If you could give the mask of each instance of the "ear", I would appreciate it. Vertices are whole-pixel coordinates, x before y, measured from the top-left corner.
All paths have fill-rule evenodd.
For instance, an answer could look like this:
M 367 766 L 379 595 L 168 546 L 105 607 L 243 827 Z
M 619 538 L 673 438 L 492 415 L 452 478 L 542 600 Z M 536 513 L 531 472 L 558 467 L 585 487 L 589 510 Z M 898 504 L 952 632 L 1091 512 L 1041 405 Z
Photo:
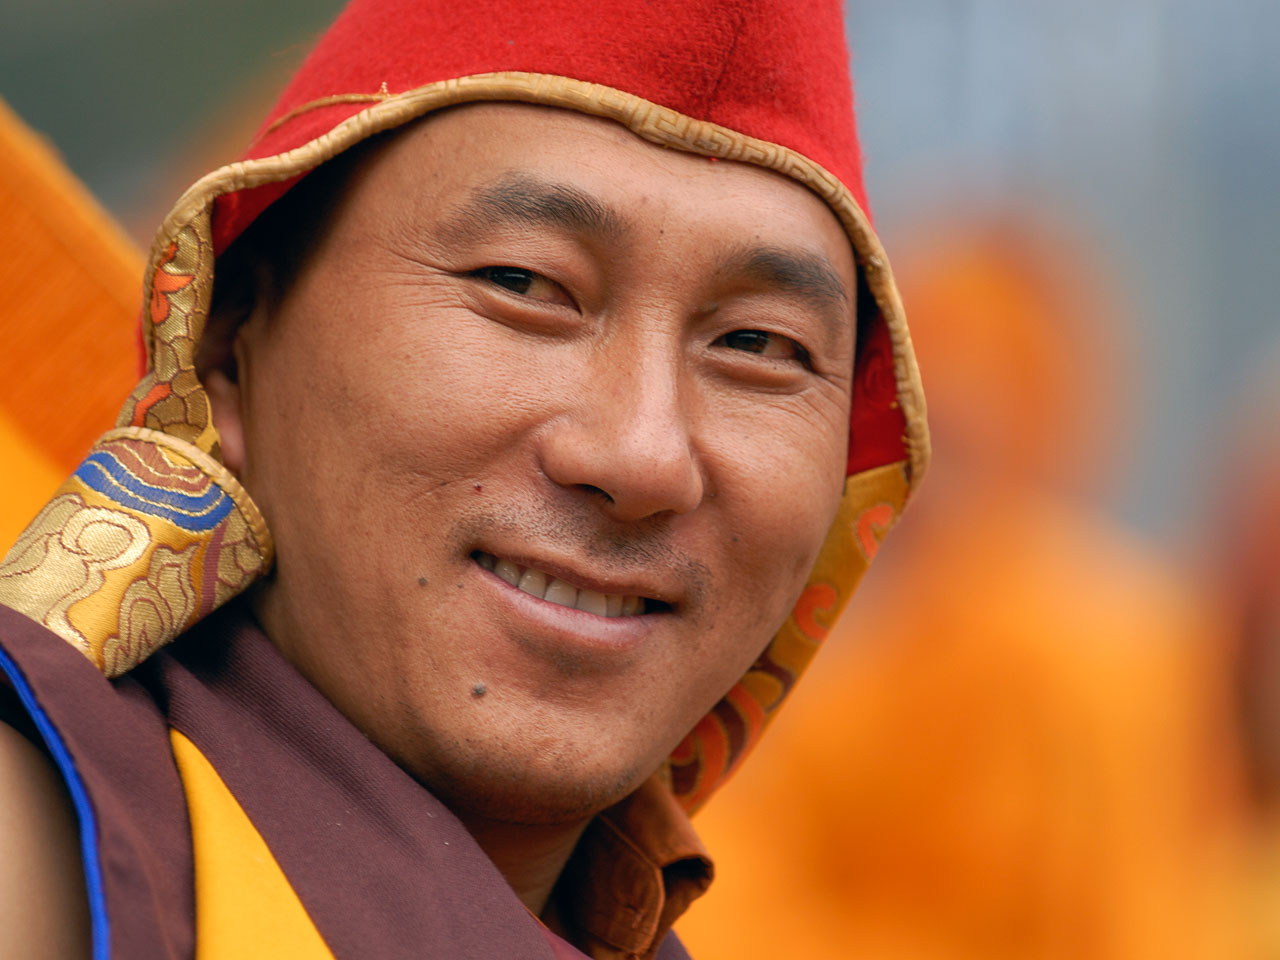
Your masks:
M 249 330 L 263 321 L 267 305 L 273 301 L 271 273 L 256 255 L 254 249 L 234 246 L 219 261 L 213 301 L 197 351 L 196 370 L 210 402 L 213 424 L 219 434 L 223 463 L 237 477 L 243 481 L 247 458 L 245 419 L 248 410 Z
M 208 370 L 202 379 L 210 404 L 214 425 L 218 432 L 223 461 L 227 468 L 238 478 L 243 478 L 246 461 L 244 418 L 245 405 L 244 386 L 248 360 L 243 337 L 238 332 L 234 339 L 231 362 Z

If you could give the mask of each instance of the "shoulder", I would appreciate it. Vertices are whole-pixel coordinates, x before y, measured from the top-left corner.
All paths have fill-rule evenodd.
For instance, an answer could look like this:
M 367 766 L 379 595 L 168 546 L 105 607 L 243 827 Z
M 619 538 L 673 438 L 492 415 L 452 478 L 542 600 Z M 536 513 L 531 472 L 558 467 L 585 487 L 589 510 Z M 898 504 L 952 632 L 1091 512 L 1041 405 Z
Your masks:
M 16 729 L 0 721 L 0 955 L 21 956 L 38 960 L 89 956 L 89 926 L 87 902 L 80 857 L 77 823 L 71 800 L 52 761 Z

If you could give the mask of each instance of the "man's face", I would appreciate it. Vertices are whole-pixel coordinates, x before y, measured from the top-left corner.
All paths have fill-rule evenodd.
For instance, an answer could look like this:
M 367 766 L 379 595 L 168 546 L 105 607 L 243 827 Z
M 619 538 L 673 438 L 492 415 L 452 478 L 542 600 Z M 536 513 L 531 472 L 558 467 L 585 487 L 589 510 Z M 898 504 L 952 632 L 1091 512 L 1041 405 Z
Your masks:
M 258 612 L 273 642 L 369 737 L 455 809 L 511 822 L 566 823 L 593 813 L 634 789 L 745 671 L 787 616 L 831 524 L 842 489 L 854 348 L 854 266 L 847 238 L 826 205 L 802 187 L 768 171 L 657 148 L 610 122 L 543 107 L 488 103 L 450 110 L 401 133 L 360 168 L 331 225 L 281 303 L 257 308 L 238 336 L 239 384 L 213 394 L 231 463 L 263 510 L 279 547 L 276 574 L 259 590 Z

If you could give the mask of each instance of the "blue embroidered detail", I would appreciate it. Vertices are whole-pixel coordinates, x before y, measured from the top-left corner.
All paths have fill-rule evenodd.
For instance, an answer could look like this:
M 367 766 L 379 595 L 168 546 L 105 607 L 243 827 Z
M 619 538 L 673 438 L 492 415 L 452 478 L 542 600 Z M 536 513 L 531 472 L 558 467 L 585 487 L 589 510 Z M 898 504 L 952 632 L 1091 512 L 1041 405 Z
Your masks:
M 163 517 L 184 530 L 199 532 L 211 530 L 226 517 L 233 507 L 232 499 L 218 486 L 211 482 L 209 489 L 199 495 L 185 494 L 145 483 L 134 475 L 110 452 L 98 450 L 81 462 L 74 475 L 89 487 L 123 506 L 131 508 L 147 515 Z

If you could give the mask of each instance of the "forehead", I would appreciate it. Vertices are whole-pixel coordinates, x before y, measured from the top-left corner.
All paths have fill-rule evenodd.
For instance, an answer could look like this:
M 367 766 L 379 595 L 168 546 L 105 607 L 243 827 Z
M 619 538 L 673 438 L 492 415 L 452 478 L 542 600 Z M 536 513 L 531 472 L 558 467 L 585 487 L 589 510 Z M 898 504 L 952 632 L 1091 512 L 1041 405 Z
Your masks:
M 466 226 L 466 216 L 505 215 L 508 221 L 541 217 L 571 231 L 613 240 L 675 238 L 701 232 L 755 248 L 779 247 L 819 256 L 852 294 L 855 268 L 848 236 L 827 204 L 801 184 L 776 172 L 733 161 L 718 161 L 652 144 L 611 120 L 533 104 L 478 103 L 439 111 L 394 134 L 362 162 L 342 216 L 358 222 L 379 218 L 407 230 Z

